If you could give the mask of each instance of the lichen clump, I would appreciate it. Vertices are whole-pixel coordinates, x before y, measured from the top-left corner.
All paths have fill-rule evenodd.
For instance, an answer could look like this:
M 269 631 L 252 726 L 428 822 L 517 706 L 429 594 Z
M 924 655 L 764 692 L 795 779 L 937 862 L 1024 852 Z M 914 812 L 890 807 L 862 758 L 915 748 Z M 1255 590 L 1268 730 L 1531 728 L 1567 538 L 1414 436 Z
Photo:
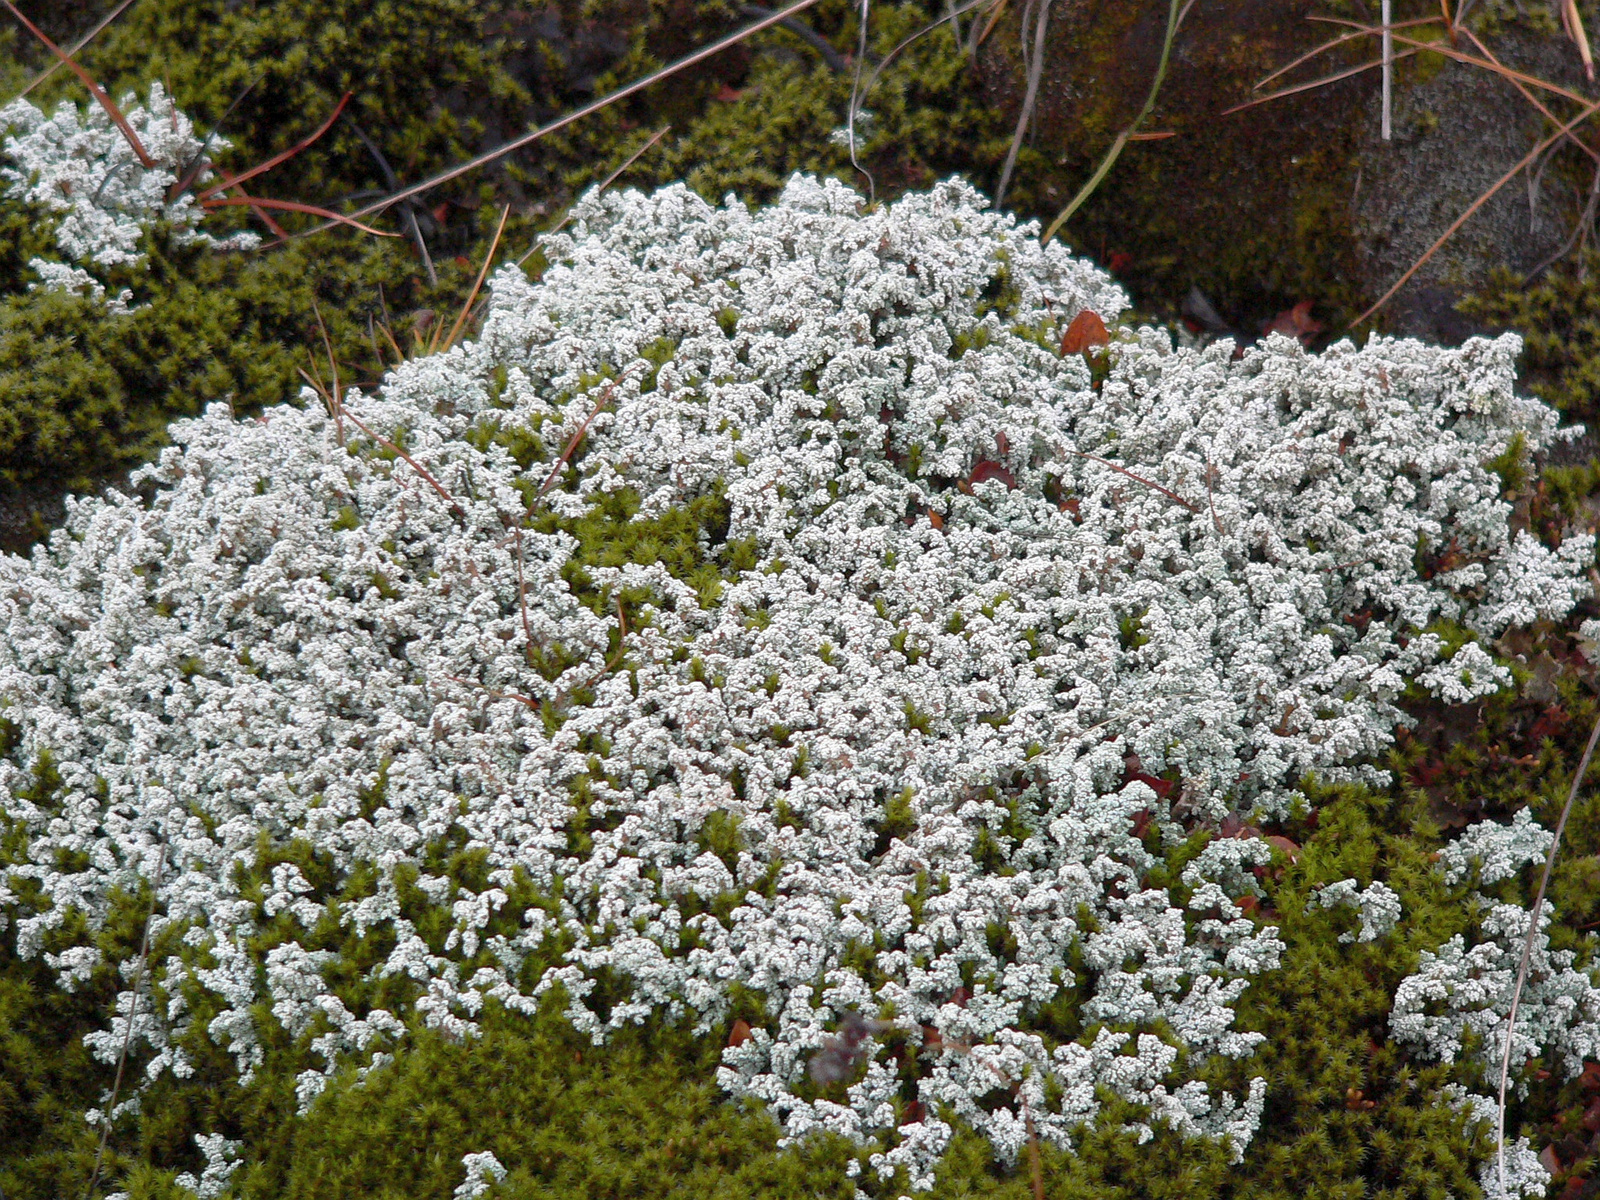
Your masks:
M 478 340 L 397 369 L 378 391 L 236 421 L 222 406 L 172 428 L 175 446 L 135 478 L 143 494 L 79 501 L 46 548 L 0 562 L 7 914 L 20 954 L 48 958 L 68 989 L 97 967 L 91 935 L 116 900 L 151 884 L 157 912 L 132 1035 L 150 1076 L 191 1072 L 197 1038 L 226 1046 L 245 1078 L 262 1065 L 266 1014 L 309 1055 L 298 1093 L 308 1105 L 341 1063 L 381 1064 L 412 1017 L 464 1038 L 487 1001 L 530 1014 L 552 990 L 594 1040 L 660 1012 L 708 1032 L 744 1011 L 752 1028 L 723 1054 L 725 1090 L 766 1101 L 791 1139 L 824 1128 L 861 1142 L 865 1176 L 925 1188 L 959 1117 L 1011 1160 L 1029 1134 L 1068 1146 L 1108 1091 L 1182 1134 L 1249 1142 L 1261 1117 L 1264 1079 L 1233 1095 L 1196 1078 L 1207 1059 L 1249 1057 L 1262 1036 L 1233 1029 L 1232 1003 L 1283 951 L 1275 928 L 1245 910 L 1271 845 L 1220 830 L 1302 808 L 1301 779 L 1372 780 L 1409 685 L 1472 698 L 1506 679 L 1477 639 L 1572 609 L 1593 539 L 1573 534 L 1553 550 L 1513 526 L 1499 479 L 1558 436 L 1552 411 L 1512 391 L 1515 337 L 1444 350 L 1383 338 L 1314 355 L 1278 336 L 1232 361 L 1228 344 L 1180 351 L 1158 330 L 1123 331 L 1102 353 L 1061 356 L 1062 331 L 1085 308 L 1112 319 L 1127 302 L 1106 276 L 952 182 L 871 211 L 845 186 L 797 177 L 771 209 L 713 208 L 682 187 L 586 199 L 537 284 L 505 268 Z M 114 1061 L 136 1002 L 127 989 L 93 1049 Z M 1393 924 L 1389 895 L 1358 896 L 1363 940 Z M 821 1052 L 849 1060 L 845 1079 L 807 1070 Z M 870 1029 L 841 1056 L 835 1025 Z

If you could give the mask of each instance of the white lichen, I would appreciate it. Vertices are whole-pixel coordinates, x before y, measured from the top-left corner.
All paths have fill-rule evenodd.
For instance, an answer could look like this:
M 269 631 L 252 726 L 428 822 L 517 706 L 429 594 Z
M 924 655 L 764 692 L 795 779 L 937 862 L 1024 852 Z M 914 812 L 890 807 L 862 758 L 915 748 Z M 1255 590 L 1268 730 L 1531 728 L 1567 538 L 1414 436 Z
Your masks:
M 172 196 L 172 188 L 205 155 L 226 149 L 228 140 L 213 135 L 208 143 L 196 136 L 193 124 L 156 82 L 142 106 L 130 92 L 119 108 L 152 163 L 146 167 L 121 129 L 101 106 L 61 103 L 50 117 L 29 102 L 18 99 L 0 110 L 1 151 L 9 162 L 0 166 L 5 197 L 33 204 L 56 217 L 56 242 L 64 261 L 56 263 L 36 258 L 29 263 L 46 289 L 86 292 L 96 299 L 104 298 L 105 285 L 86 269 L 139 264 L 144 259 L 138 245 L 147 230 L 159 223 L 170 226 L 175 243 L 239 249 L 255 246 L 259 239 L 244 232 L 218 241 L 197 227 L 205 215 L 190 188 Z M 128 291 L 109 302 L 112 311 L 127 311 Z M 207 184 L 213 173 L 208 168 L 197 173 L 193 183 Z
M 77 501 L 47 548 L 0 562 L 0 701 L 17 743 L 0 767 L 17 880 L 35 881 L 44 906 L 4 897 L 23 956 L 80 910 L 95 929 L 115 893 L 160 877 L 152 960 L 131 1032 L 151 1075 L 187 1071 L 180 983 L 209 990 L 221 1006 L 206 1028 L 248 1075 L 263 1062 L 258 1010 L 312 1042 L 299 1099 L 308 1105 L 340 1061 L 383 1061 L 402 1032 L 392 1013 L 352 1011 L 332 993 L 329 955 L 293 932 L 262 952 L 263 931 L 330 921 L 392 940 L 369 979 L 410 980 L 425 1023 L 464 1038 L 489 1000 L 526 1012 L 552 992 L 593 1039 L 654 1014 L 717 1028 L 736 986 L 764 997 L 767 1014 L 718 1072 L 729 1093 L 767 1101 L 790 1140 L 826 1128 L 864 1143 L 862 1169 L 924 1188 L 950 1134 L 945 1104 L 1014 1158 L 1032 1124 L 1060 1146 L 1099 1114 L 1098 1088 L 1144 1105 L 1141 1138 L 1157 1124 L 1245 1148 L 1263 1112 L 1264 1082 L 1221 1095 L 1193 1077 L 1209 1056 L 1247 1057 L 1262 1037 L 1233 1029 L 1233 1002 L 1283 945 L 1239 908 L 1266 843 L 1216 839 L 1168 890 L 1144 885 L 1165 847 L 1231 812 L 1288 813 L 1302 777 L 1366 781 L 1403 716 L 1396 700 L 1439 656 L 1441 619 L 1493 637 L 1510 621 L 1565 614 L 1583 594 L 1592 538 L 1569 534 L 1557 553 L 1519 536 L 1488 462 L 1517 442 L 1536 452 L 1556 434 L 1552 411 L 1513 392 L 1514 336 L 1446 350 L 1383 338 L 1314 355 L 1278 336 L 1232 360 L 1228 344 L 1180 351 L 1158 330 L 1119 333 L 1102 378 L 1056 349 L 1067 321 L 1087 307 L 1112 320 L 1127 301 L 1105 275 L 951 183 L 871 211 L 844 186 L 797 178 L 771 209 L 712 208 L 682 187 L 585 199 L 538 284 L 503 269 L 479 340 L 398 368 L 375 396 L 351 391 L 342 427 L 314 401 L 237 423 L 221 405 L 172 429 L 175 446 L 138 478 L 151 497 Z M 724 508 L 698 535 L 725 582 L 697 590 L 651 556 L 576 569 L 573 522 L 610 500 L 643 522 L 714 496 Z M 850 1011 L 924 1039 L 923 1117 L 898 1127 L 899 1080 L 867 1040 L 853 1082 L 811 1099 L 808 1065 Z M 293 844 L 340 882 L 372 866 L 369 890 L 344 901 L 286 866 L 247 886 L 262 849 Z M 1028 1024 L 1065 987 L 1080 988 L 1090 1039 L 1059 1043 Z M 403 911 L 401 886 L 451 914 L 451 932 L 430 943 Z M 130 967 L 117 1012 L 89 1045 L 111 1062 L 135 1008 Z M 23 798 L 46 751 L 63 781 L 49 802 Z M 428 866 L 450 851 L 482 857 L 473 885 Z M 1473 569 L 1419 574 L 1418 555 L 1445 548 Z M 623 985 L 604 1008 L 594 990 L 601 974 Z M 354 423 L 406 443 L 400 458 Z M 582 452 L 551 473 L 580 428 Z
M 1343 943 L 1369 943 L 1388 934 L 1397 924 L 1402 914 L 1402 907 L 1398 894 L 1381 881 L 1375 881 L 1365 889 L 1360 889 L 1358 881 L 1350 877 L 1324 886 L 1316 895 L 1316 903 L 1324 908 L 1353 907 L 1359 911 L 1360 931 L 1353 930 L 1340 934 L 1339 941 Z

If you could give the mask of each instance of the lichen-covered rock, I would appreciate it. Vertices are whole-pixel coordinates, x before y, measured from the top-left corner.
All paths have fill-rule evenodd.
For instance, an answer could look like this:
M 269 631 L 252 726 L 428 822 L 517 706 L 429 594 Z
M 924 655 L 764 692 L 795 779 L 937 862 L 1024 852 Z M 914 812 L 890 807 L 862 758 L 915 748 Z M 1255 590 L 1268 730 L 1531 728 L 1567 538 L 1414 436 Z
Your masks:
M 338 1063 L 390 1053 L 409 1014 L 459 1037 L 489 999 L 526 1012 L 559 987 L 573 1022 L 596 1038 L 660 1012 L 709 1031 L 754 997 L 754 1029 L 722 1059 L 725 1088 L 767 1101 L 791 1139 L 822 1127 L 862 1141 L 865 1170 L 925 1188 L 957 1114 L 1011 1159 L 1028 1132 L 1067 1145 L 1107 1090 L 1182 1133 L 1248 1143 L 1262 1115 L 1263 1080 L 1232 1096 L 1196 1078 L 1208 1057 L 1248 1057 L 1262 1036 L 1233 1030 L 1232 1002 L 1283 950 L 1275 930 L 1242 911 L 1267 844 L 1215 837 L 1169 874 L 1166 859 L 1235 813 L 1287 814 L 1303 775 L 1370 780 L 1410 680 L 1478 689 L 1495 665 L 1471 636 L 1566 613 L 1583 594 L 1592 538 L 1569 535 L 1555 551 L 1513 527 L 1492 462 L 1523 461 L 1558 436 L 1552 412 L 1512 391 L 1514 337 L 1447 350 L 1383 339 L 1313 355 L 1278 337 L 1232 361 L 1228 345 L 1179 351 L 1158 331 L 1122 332 L 1102 354 L 1060 356 L 1061 331 L 1085 308 L 1112 318 L 1126 303 L 1109 278 L 951 183 L 872 211 L 843 185 L 798 178 L 771 209 L 712 208 L 682 187 L 586 200 L 537 284 L 506 268 L 479 340 L 397 370 L 377 393 L 236 421 L 220 406 L 172 430 L 177 445 L 139 477 L 149 496 L 77 502 L 47 549 L 0 563 L 8 880 L 0 896 L 22 955 L 53 954 L 64 987 L 95 965 L 76 948 L 118 895 L 151 880 L 158 903 L 150 970 L 93 1046 L 109 1062 L 130 1024 L 152 1074 L 190 1072 L 195 1037 L 226 1044 L 245 1077 L 262 1066 L 264 1011 L 309 1055 L 299 1094 L 309 1104 Z M 851 1081 L 807 1072 L 836 1022 L 869 1030 L 850 1053 Z

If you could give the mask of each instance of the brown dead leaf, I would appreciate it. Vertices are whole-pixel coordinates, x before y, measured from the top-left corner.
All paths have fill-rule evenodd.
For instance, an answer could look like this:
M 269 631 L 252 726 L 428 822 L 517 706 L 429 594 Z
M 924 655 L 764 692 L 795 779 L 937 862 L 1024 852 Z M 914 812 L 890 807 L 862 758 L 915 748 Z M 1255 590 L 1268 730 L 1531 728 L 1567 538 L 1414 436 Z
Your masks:
M 968 488 L 984 481 L 996 479 L 1004 483 L 1008 490 L 1016 489 L 1016 481 L 1014 475 L 1002 464 L 993 460 L 984 459 L 976 463 L 967 481 Z
M 737 1047 L 749 1041 L 753 1036 L 751 1026 L 743 1019 L 735 1019 L 729 1035 L 727 1045 L 731 1047 Z
M 1110 341 L 1108 330 L 1099 314 L 1091 310 L 1086 309 L 1079 312 L 1068 326 L 1061 344 L 1061 352 L 1063 356 L 1083 353 L 1095 346 L 1109 345 Z

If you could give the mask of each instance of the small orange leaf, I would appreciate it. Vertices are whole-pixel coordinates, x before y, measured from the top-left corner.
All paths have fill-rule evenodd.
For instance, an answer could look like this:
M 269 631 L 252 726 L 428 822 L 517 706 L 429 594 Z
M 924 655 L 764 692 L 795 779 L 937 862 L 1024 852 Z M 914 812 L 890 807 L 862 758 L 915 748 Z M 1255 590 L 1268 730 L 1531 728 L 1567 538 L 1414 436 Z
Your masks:
M 1268 334 L 1276 332 L 1295 338 L 1304 344 L 1308 343 L 1314 335 L 1323 331 L 1326 327 L 1311 316 L 1313 301 L 1304 300 L 1277 314 L 1267 326 L 1264 332 Z
M 1254 895 L 1245 895 L 1236 902 L 1238 907 L 1246 914 L 1251 914 L 1257 911 L 1260 906 L 1260 899 Z
M 736 89 L 724 83 L 713 96 L 713 100 L 724 103 L 730 103 L 739 101 L 745 96 L 745 89 Z
M 1102 318 L 1092 310 L 1085 309 L 1079 312 L 1068 326 L 1061 345 L 1062 356 L 1083 353 L 1093 346 L 1108 345 L 1110 341 L 1109 334 Z
M 945 523 L 943 517 L 937 512 L 930 510 L 928 514 L 929 521 L 932 527 L 936 530 L 942 530 Z
M 730 1048 L 739 1046 L 752 1039 L 751 1026 L 743 1019 L 736 1019 L 731 1029 L 727 1044 Z

